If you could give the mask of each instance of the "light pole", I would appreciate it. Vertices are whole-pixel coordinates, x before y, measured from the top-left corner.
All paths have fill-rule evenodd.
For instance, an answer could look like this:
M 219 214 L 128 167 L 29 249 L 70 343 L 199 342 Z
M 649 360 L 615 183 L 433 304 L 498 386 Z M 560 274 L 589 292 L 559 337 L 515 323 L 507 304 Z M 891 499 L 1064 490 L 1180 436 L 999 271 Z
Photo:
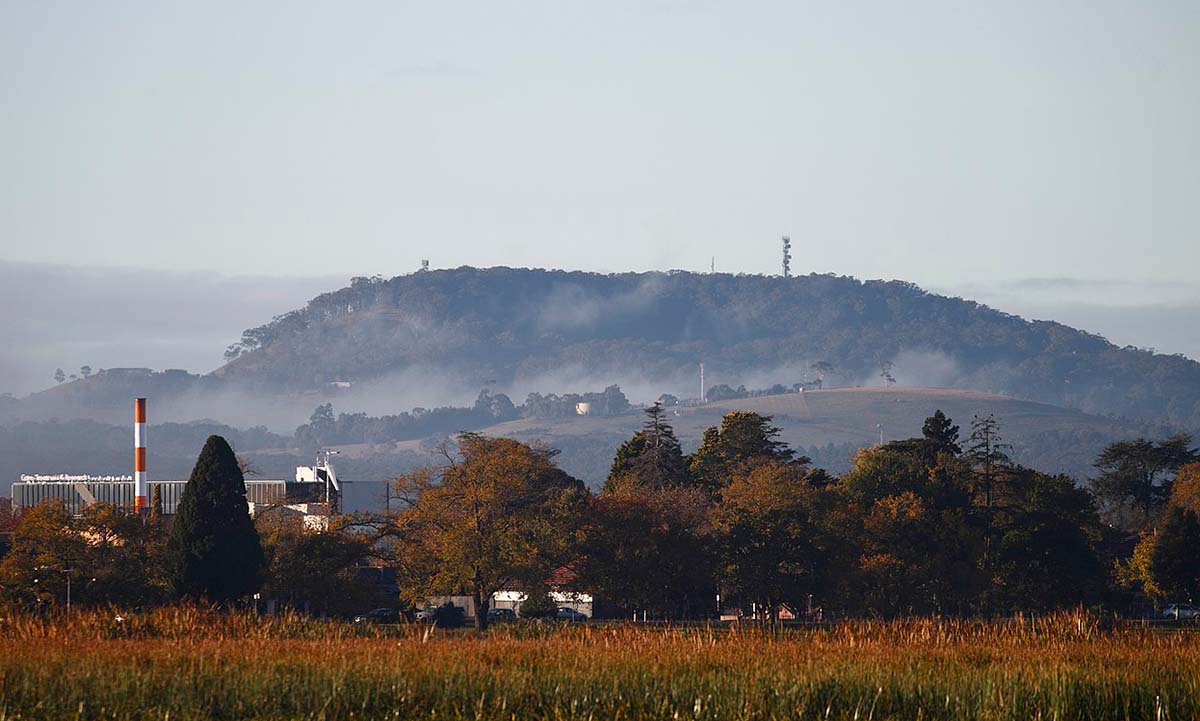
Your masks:
M 341 451 L 326 448 L 319 451 L 317 461 L 317 468 L 324 471 L 325 479 L 325 502 L 328 507 L 330 503 L 330 473 L 329 464 L 331 455 L 339 455 Z M 322 454 L 324 457 L 323 463 L 321 458 Z

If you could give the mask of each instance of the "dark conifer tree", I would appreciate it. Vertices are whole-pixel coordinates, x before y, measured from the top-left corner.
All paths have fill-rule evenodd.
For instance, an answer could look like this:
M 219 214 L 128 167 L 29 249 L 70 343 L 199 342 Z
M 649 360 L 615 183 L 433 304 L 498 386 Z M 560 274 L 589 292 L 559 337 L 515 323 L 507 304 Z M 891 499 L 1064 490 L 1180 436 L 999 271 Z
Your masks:
M 939 408 L 933 415 L 925 420 L 922 431 L 925 440 L 934 447 L 935 453 L 946 453 L 957 456 L 962 452 L 961 448 L 958 443 L 960 429 Z
M 639 483 L 657 487 L 686 484 L 689 479 L 687 463 L 678 440 L 671 425 L 667 421 L 662 404 L 657 401 L 644 411 L 647 417 L 642 429 L 618 448 L 605 487 L 610 489 L 621 476 L 633 475 Z
M 640 430 L 619 447 L 615 455 L 604 488 L 610 490 L 618 479 L 632 471 L 632 462 L 645 451 L 645 438 Z
M 666 420 L 664 410 L 660 403 L 656 402 L 644 411 L 647 417 L 641 432 L 644 442 L 644 448 L 641 454 L 631 461 L 632 469 L 644 483 L 659 487 L 685 484 L 688 479 L 687 465 L 678 440 L 671 425 Z
M 248 511 L 245 482 L 235 454 L 223 437 L 213 435 L 207 439 L 179 502 L 168 545 L 167 568 L 173 589 L 180 596 L 222 602 L 231 601 L 255 592 L 260 585 L 264 559 L 261 543 Z
M 688 459 L 689 469 L 694 482 L 710 491 L 715 491 L 728 484 L 734 472 L 744 465 L 768 461 L 806 465 L 811 461 L 808 457 L 799 456 L 784 442 L 777 440 L 780 429 L 772 425 L 772 418 L 748 411 L 735 411 L 725 415 L 719 430 L 713 427 L 706 430 L 699 448 Z

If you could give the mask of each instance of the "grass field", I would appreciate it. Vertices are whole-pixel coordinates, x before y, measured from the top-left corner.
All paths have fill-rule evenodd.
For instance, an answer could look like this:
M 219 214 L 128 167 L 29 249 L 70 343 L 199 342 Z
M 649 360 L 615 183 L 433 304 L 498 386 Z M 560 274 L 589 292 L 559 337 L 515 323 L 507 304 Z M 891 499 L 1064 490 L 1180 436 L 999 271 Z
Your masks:
M 1106 629 L 1087 616 L 1063 616 L 990 624 L 960 621 L 853 622 L 827 628 L 767 632 L 757 629 L 514 626 L 492 630 L 486 636 L 413 627 L 360 628 L 288 618 L 209 615 L 186 609 L 161 611 L 117 622 L 107 613 L 80 614 L 71 625 L 10 618 L 0 626 L 0 719 L 386 718 L 529 719 L 1191 719 L 1200 717 L 1200 639 L 1189 632 L 1130 628 Z

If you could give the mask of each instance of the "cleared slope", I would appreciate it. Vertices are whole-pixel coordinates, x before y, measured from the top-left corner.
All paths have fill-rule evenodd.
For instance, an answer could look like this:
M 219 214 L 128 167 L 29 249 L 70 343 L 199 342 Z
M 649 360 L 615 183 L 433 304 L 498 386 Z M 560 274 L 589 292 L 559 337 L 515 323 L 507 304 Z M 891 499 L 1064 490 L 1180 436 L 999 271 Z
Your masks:
M 1164 429 L 1123 422 L 1054 406 L 972 391 L 931 388 L 892 387 L 835 389 L 734 400 L 692 407 L 671 407 L 671 421 L 687 452 L 695 449 L 706 427 L 719 425 L 723 415 L 732 410 L 750 410 L 772 416 L 782 431 L 781 438 L 814 458 L 814 462 L 835 472 L 847 469 L 856 450 L 878 442 L 881 424 L 885 441 L 919 435 L 923 420 L 939 408 L 961 426 L 964 439 L 969 434 L 972 417 L 992 413 L 1002 422 L 1002 435 L 1013 447 L 1012 455 L 1016 461 L 1047 471 L 1067 473 L 1080 480 L 1090 475 L 1092 462 L 1103 445 L 1117 439 L 1165 433 Z M 510 437 L 529 442 L 540 442 L 561 450 L 560 465 L 595 488 L 602 484 L 616 448 L 640 427 L 642 414 L 634 413 L 612 417 L 571 417 L 559 419 L 519 419 L 480 429 L 485 434 Z M 374 456 L 375 464 L 382 462 L 380 456 L 401 451 L 409 459 L 423 452 L 428 458 L 429 440 L 374 447 L 345 447 L 350 457 Z

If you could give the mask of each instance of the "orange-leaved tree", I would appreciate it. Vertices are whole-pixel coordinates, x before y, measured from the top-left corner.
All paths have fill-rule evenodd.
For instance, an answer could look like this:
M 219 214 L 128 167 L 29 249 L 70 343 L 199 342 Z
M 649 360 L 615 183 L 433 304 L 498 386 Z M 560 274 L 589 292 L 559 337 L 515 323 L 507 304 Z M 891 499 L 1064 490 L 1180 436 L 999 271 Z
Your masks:
M 555 570 L 573 560 L 577 552 L 577 534 L 588 499 L 584 485 L 558 468 L 554 462 L 555 451 L 530 446 L 511 439 L 465 433 L 458 436 L 456 452 L 446 451 L 447 464 L 442 468 L 418 470 L 396 479 L 397 491 L 408 506 L 394 519 L 399 529 L 403 588 L 410 597 L 467 593 L 474 598 L 477 630 L 487 627 L 486 608 L 492 594 L 509 586 L 541 588 Z

